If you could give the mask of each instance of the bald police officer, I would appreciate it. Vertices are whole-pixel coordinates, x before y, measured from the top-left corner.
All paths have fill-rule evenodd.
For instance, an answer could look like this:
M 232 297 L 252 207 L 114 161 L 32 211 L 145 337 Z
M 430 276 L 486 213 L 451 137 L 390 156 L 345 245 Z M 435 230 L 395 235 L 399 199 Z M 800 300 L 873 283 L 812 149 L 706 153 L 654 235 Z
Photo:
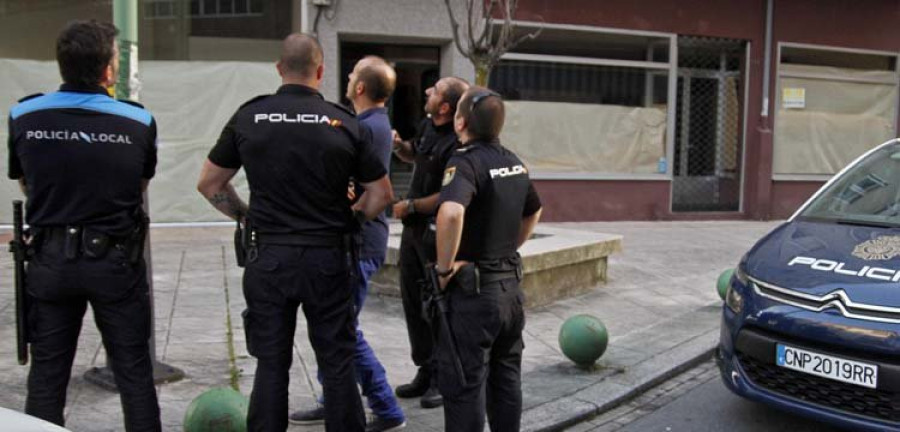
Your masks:
M 357 265 L 349 239 L 362 221 L 376 218 L 393 198 L 384 165 L 369 144 L 369 133 L 349 111 L 325 101 L 317 90 L 323 77 L 323 53 L 317 40 L 310 36 L 294 33 L 285 39 L 277 68 L 283 84 L 274 95 L 262 96 L 245 103 L 229 121 L 204 165 L 197 189 L 221 212 L 236 220 L 246 220 L 245 229 L 249 230 L 244 278 L 244 293 L 247 303 L 244 319 L 248 350 L 258 361 L 247 421 L 251 431 L 285 431 L 288 423 L 288 387 L 297 309 L 302 304 L 317 362 L 323 374 L 326 431 L 363 431 L 365 420 L 354 374 L 355 319 L 351 276 Z M 249 207 L 240 199 L 229 182 L 241 167 L 245 169 L 251 193 Z M 346 189 L 351 177 L 365 189 L 364 197 L 352 207 Z
M 34 255 L 28 266 L 29 323 L 32 361 L 25 412 L 63 426 L 67 386 L 87 303 L 91 304 L 120 394 L 126 431 L 158 431 L 161 427 L 149 348 L 151 311 L 145 265 L 141 255 L 147 220 L 141 209 L 143 192 L 156 171 L 156 124 L 151 114 L 136 103 L 117 101 L 109 97 L 106 88 L 115 84 L 118 66 L 117 30 L 112 24 L 94 21 L 73 21 L 59 35 L 56 46 L 57 63 L 64 82 L 59 91 L 27 98 L 9 111 L 9 178 L 18 180 L 27 196 L 27 221 L 34 235 L 31 244 Z
M 486 411 L 491 431 L 519 431 L 521 415 L 521 364 L 523 347 L 522 334 L 524 326 L 524 296 L 518 285 L 522 275 L 520 257 L 516 251 L 530 236 L 540 216 L 541 204 L 524 165 L 516 155 L 501 145 L 498 138 L 504 119 L 504 105 L 498 94 L 481 87 L 472 87 L 460 100 L 453 124 L 462 144 L 447 165 L 438 202 L 437 229 L 437 263 L 434 270 L 447 297 L 449 313 L 445 318 L 452 334 L 438 333 L 436 353 L 439 383 L 444 400 L 445 429 L 464 432 L 482 432 Z M 463 376 L 453 372 L 459 368 Z

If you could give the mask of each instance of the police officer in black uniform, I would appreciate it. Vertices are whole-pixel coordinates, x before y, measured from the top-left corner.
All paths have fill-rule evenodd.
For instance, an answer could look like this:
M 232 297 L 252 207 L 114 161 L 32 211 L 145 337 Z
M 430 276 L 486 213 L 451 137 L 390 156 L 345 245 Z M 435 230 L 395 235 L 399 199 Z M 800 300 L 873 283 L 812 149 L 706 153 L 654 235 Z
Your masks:
M 449 325 L 449 332 L 438 333 L 436 355 L 439 371 L 439 385 L 444 398 L 445 429 L 449 431 L 481 432 L 484 427 L 486 406 L 491 431 L 519 431 L 521 415 L 521 365 L 523 346 L 522 333 L 525 321 L 523 308 L 524 296 L 518 285 L 522 275 L 520 259 L 516 251 L 530 236 L 540 216 L 541 204 L 529 178 L 527 170 L 516 155 L 501 145 L 498 138 L 504 119 L 504 105 L 499 95 L 484 88 L 472 87 L 460 100 L 454 123 L 462 144 L 448 163 L 442 182 L 437 219 L 437 263 L 434 270 L 447 297 L 448 314 L 443 317 Z
M 418 370 L 412 382 L 398 386 L 395 391 L 397 396 L 403 398 L 422 397 L 420 403 L 423 408 L 440 407 L 442 400 L 436 384 L 436 374 L 432 363 L 433 339 L 431 328 L 423 313 L 423 286 L 426 282 L 425 266 L 435 261 L 434 244 L 433 221 L 443 170 L 458 142 L 453 129 L 453 119 L 459 99 L 468 87 L 467 81 L 454 77 L 445 77 L 426 90 L 427 97 L 425 110 L 429 117 L 423 120 L 415 137 L 410 141 L 401 141 L 395 131 L 394 141 L 395 153 L 401 160 L 415 164 L 407 198 L 395 204 L 393 208 L 393 216 L 401 219 L 404 227 L 402 232 L 399 263 L 401 276 L 401 293 L 410 341 L 412 359 Z
M 111 24 L 94 21 L 72 21 L 57 38 L 56 56 L 64 83 L 58 92 L 25 98 L 9 112 L 9 178 L 18 180 L 27 197 L 27 221 L 32 230 L 27 280 L 30 309 L 28 315 L 32 359 L 25 412 L 63 426 L 67 387 L 87 302 L 91 304 L 123 404 L 126 431 L 159 431 L 161 427 L 149 348 L 151 311 L 145 265 L 141 255 L 147 220 L 141 209 L 142 194 L 156 170 L 156 124 L 150 113 L 137 104 L 112 99 L 105 88 L 115 83 L 118 71 L 117 29 Z
M 317 91 L 324 73 L 322 50 L 316 38 L 294 33 L 285 39 L 278 68 L 283 84 L 274 95 L 262 96 L 245 103 L 229 120 L 203 168 L 197 189 L 221 212 L 236 220 L 246 220 L 245 227 L 250 233 L 246 248 L 246 267 L 243 281 L 247 308 L 244 318 L 249 353 L 258 359 L 248 416 L 249 431 L 284 431 L 288 424 L 288 387 L 297 309 L 302 304 L 317 362 L 323 374 L 326 430 L 361 432 L 366 424 L 354 373 L 353 356 L 356 340 L 350 270 L 357 265 L 349 239 L 362 220 L 375 218 L 393 198 L 384 166 L 370 144 L 367 131 L 349 111 L 325 101 Z M 251 192 L 249 210 L 229 182 L 242 166 L 245 170 Z M 351 177 L 366 190 L 352 211 L 347 192 Z

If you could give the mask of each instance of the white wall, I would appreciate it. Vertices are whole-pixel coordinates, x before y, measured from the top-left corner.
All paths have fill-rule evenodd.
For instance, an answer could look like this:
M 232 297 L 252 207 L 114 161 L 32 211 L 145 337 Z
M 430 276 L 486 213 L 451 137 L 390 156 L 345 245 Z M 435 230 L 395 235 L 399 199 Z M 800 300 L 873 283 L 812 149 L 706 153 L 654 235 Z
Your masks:
M 340 0 L 328 13 L 335 13 L 331 22 L 323 16 L 319 19 L 318 36 L 325 54 L 326 70 L 322 90 L 323 95 L 330 100 L 338 100 L 341 80 L 339 64 L 340 59 L 339 50 L 340 40 L 348 38 L 358 42 L 427 45 L 441 47 L 441 76 L 455 75 L 474 82 L 474 69 L 469 61 L 458 52 L 452 40 L 452 31 L 444 2 L 440 0 Z M 315 19 L 316 9 L 310 0 L 308 22 L 311 31 Z M 454 0 L 454 10 L 459 17 L 462 12 L 463 0 Z

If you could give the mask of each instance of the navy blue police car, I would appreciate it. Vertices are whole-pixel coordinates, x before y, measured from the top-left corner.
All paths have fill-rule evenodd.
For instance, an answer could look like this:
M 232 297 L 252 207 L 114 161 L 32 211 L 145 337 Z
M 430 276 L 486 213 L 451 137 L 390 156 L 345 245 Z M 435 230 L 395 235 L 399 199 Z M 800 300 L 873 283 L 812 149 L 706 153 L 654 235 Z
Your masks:
M 900 430 L 900 140 L 891 140 L 871 150 L 843 169 L 819 190 L 790 219 L 757 242 L 741 260 L 727 285 L 717 360 L 725 386 L 738 395 L 853 430 Z

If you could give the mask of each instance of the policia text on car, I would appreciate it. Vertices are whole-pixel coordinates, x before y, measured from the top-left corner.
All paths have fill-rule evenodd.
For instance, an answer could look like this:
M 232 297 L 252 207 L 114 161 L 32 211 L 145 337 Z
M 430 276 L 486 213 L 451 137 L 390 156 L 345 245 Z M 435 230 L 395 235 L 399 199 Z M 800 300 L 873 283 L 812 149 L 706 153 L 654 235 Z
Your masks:
M 150 113 L 137 104 L 110 99 L 106 89 L 115 83 L 118 67 L 117 30 L 111 24 L 92 21 L 76 21 L 69 24 L 57 38 L 56 56 L 64 83 L 58 92 L 27 97 L 11 109 L 9 125 L 9 177 L 19 181 L 27 198 L 27 221 L 31 230 L 27 250 L 19 249 L 17 255 L 27 257 L 27 322 L 32 361 L 25 412 L 63 426 L 66 391 L 84 314 L 89 301 L 108 356 L 123 405 L 126 431 L 160 431 L 161 425 L 149 351 L 150 310 L 145 264 L 141 256 L 148 220 L 141 208 L 143 191 L 156 171 L 156 124 Z
M 248 416 L 248 430 L 258 431 L 286 430 L 288 422 L 288 387 L 297 309 L 302 304 L 317 362 L 323 374 L 326 431 L 362 431 L 366 423 L 354 374 L 353 356 L 356 337 L 351 277 L 358 265 L 352 238 L 361 221 L 377 217 L 392 199 L 392 191 L 383 164 L 370 144 L 369 133 L 349 111 L 325 101 L 317 90 L 324 74 L 322 50 L 316 38 L 294 33 L 285 39 L 277 68 L 283 84 L 274 95 L 259 96 L 240 107 L 227 124 L 204 165 L 197 189 L 221 212 L 236 220 L 245 220 L 245 229 L 250 231 L 243 282 L 247 308 L 244 318 L 249 353 L 258 359 Z M 245 170 L 251 193 L 249 208 L 239 197 L 229 182 L 242 166 Z M 347 190 L 351 177 L 365 188 L 364 197 L 351 208 Z M 281 120 L 315 119 L 319 121 L 272 121 L 273 116 Z
M 515 154 L 500 145 L 498 138 L 504 119 L 504 105 L 499 95 L 484 88 L 472 87 L 462 96 L 454 120 L 454 127 L 462 142 L 445 169 L 438 205 L 437 222 L 437 263 L 434 270 L 438 278 L 439 290 L 447 297 L 446 316 L 449 331 L 437 333 L 436 360 L 440 390 L 444 398 L 445 430 L 468 432 L 483 431 L 486 412 L 492 432 L 519 430 L 522 406 L 521 387 L 522 333 L 524 326 L 524 297 L 519 285 L 522 274 L 520 258 L 516 251 L 530 236 L 540 217 L 541 203 L 524 166 Z

